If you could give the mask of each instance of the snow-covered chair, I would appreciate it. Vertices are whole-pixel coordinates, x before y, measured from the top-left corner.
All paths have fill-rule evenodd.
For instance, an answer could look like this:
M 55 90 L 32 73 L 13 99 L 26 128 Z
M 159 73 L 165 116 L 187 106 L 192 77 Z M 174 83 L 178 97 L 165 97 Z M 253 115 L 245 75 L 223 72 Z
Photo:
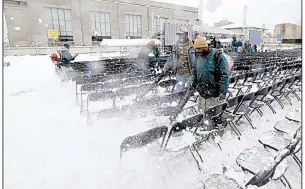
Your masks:
M 291 141 L 292 140 L 291 136 L 288 135 L 278 131 L 273 130 L 269 130 L 264 133 L 263 134 L 259 139 L 259 142 L 265 146 L 263 147 L 267 147 L 272 149 L 278 151 L 285 148 Z M 292 156 L 295 161 L 300 168 L 301 169 L 302 167 L 300 158 L 297 157 L 298 150 L 297 149 L 295 153 L 292 153 Z M 299 150 L 301 147 L 300 145 L 300 147 Z
M 242 187 L 237 183 L 235 179 L 227 177 L 226 175 L 220 174 L 213 174 L 207 178 L 204 184 L 204 189 L 242 189 Z
M 256 147 L 254 147 L 250 149 L 246 149 L 241 153 L 239 155 L 236 160 L 236 163 L 245 171 L 257 176 L 258 177 L 253 177 L 246 185 L 246 186 L 251 185 L 255 185 L 259 187 L 264 185 L 268 183 L 271 179 L 278 180 L 279 178 L 283 184 L 285 182 L 281 179 L 283 178 L 289 186 L 290 184 L 289 182 L 284 175 L 287 169 L 287 163 L 288 165 L 287 159 L 285 159 L 280 163 L 279 164 L 274 166 L 274 161 L 276 153 L 273 153 L 269 150 L 265 148 L 254 146 Z M 279 169 L 275 168 L 279 167 Z
M 274 125 L 274 129 L 281 132 L 291 135 L 294 135 L 297 131 L 298 130 L 300 129 L 301 125 L 301 123 L 287 120 L 283 120 L 283 121 L 278 122 Z

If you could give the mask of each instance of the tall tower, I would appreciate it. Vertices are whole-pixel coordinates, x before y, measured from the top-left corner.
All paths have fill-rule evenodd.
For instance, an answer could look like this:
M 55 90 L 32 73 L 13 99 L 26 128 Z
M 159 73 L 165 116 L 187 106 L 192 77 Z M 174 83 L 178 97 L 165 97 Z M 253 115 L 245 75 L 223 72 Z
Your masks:
M 3 29 L 4 33 L 4 35 L 3 33 L 4 37 L 4 46 L 9 46 L 9 45 L 8 30 L 6 20 L 5 14 L 3 14 L 4 25 L 3 23 L 4 27 L 4 31 Z
M 202 23 L 203 25 L 204 21 L 204 16 L 205 4 L 205 0 L 199 0 L 198 13 L 198 18 Z

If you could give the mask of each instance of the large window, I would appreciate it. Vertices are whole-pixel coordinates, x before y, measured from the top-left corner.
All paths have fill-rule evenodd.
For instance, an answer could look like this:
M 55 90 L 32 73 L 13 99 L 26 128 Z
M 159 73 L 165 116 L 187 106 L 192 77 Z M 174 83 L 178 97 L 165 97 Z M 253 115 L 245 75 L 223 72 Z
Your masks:
M 141 16 L 139 15 L 125 15 L 125 21 L 126 37 L 135 38 L 142 38 L 142 31 Z
M 111 38 L 111 32 L 110 17 L 110 13 L 96 12 L 90 12 L 90 17 L 92 36 L 92 40 L 95 41 L 102 41 L 103 38 Z
M 45 20 L 46 25 L 47 23 L 47 29 L 57 30 L 58 32 L 60 42 L 61 41 L 73 41 L 71 14 L 71 10 L 67 9 L 53 8 L 44 8 Z
M 160 32 L 160 21 L 163 20 L 167 20 L 167 18 L 163 18 L 159 17 L 161 18 L 155 17 L 154 16 L 153 27 L 154 25 L 153 29 L 154 33 Z

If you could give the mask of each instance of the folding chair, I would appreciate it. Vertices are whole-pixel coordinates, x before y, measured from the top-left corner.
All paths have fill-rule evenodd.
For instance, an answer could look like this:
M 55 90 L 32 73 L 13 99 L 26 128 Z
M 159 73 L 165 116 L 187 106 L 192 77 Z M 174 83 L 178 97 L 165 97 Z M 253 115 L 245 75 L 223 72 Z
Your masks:
M 256 71 L 252 72 L 250 72 L 246 74 L 246 78 L 244 83 L 243 84 L 243 85 L 248 87 L 245 92 L 246 93 L 248 93 L 254 84 L 255 83 L 253 83 L 256 78 L 258 74 L 258 72 Z
M 225 124 L 229 124 L 238 137 L 238 139 L 240 139 L 241 133 L 238 129 L 234 121 L 236 117 L 235 113 L 239 107 L 243 99 L 244 95 L 240 95 L 235 97 L 227 99 L 227 106 L 225 111 L 222 116 L 222 122 Z M 233 108 L 235 109 L 232 112 L 228 110 L 232 109 Z
M 237 80 L 233 86 L 232 88 L 235 89 L 239 90 L 238 91 L 236 95 L 237 96 L 241 91 L 242 93 L 242 89 L 244 86 L 244 82 L 245 84 L 247 77 L 246 79 L 246 74 L 240 74 L 239 76 L 238 74 Z
M 281 101 L 280 99 L 283 95 L 284 92 L 283 91 L 284 87 L 287 85 L 290 80 L 290 78 L 286 79 L 285 79 L 280 82 L 279 83 L 278 88 L 271 92 L 273 93 L 269 94 L 271 95 L 275 98 L 270 102 L 270 104 L 275 100 L 280 105 L 282 109 L 284 109 L 284 105 Z
M 258 88 L 261 89 L 259 88 L 263 87 L 263 79 L 267 69 L 265 68 L 260 68 L 262 69 L 258 70 L 256 78 L 251 82 L 257 84 Z
M 285 135 L 284 133 L 278 131 L 270 130 L 262 134 L 263 135 L 259 138 L 259 142 L 265 147 L 270 148 L 276 151 L 278 151 L 285 148 L 290 142 L 292 139 L 289 135 Z M 295 152 L 291 154 L 293 158 L 301 170 L 302 170 L 302 165 L 301 167 L 302 162 L 301 161 L 296 155 L 297 154 L 299 149 L 295 151 Z
M 175 84 L 176 86 L 177 80 L 175 79 L 168 79 L 170 80 L 166 80 L 159 82 L 158 86 L 159 85 L 161 87 L 166 89 L 166 92 L 172 92 L 174 88 Z
M 250 115 L 255 111 L 256 111 L 262 116 L 263 116 L 263 112 L 260 108 L 264 106 L 264 103 L 266 103 L 264 100 L 264 99 L 268 94 L 272 88 L 272 86 L 267 87 L 261 88 L 258 92 L 257 90 L 256 96 L 257 96 L 255 100 L 256 101 L 254 101 L 248 106 L 253 109 L 252 110 L 249 115 Z M 263 103 L 260 103 L 261 102 Z
M 236 122 L 236 125 L 238 121 L 243 117 L 245 117 L 248 122 L 249 122 L 253 129 L 255 129 L 255 127 L 253 125 L 252 121 L 248 115 L 251 111 L 251 108 L 250 110 L 249 105 L 251 105 L 251 102 L 253 102 L 255 100 L 256 96 L 256 92 L 253 92 L 249 93 L 245 95 L 244 96 L 240 105 L 236 111 L 232 113 L 234 114 L 238 116 L 239 116 Z M 246 102 L 250 101 L 251 101 L 250 104 L 248 105 L 247 106 Z
M 274 154 L 269 150 L 265 148 L 254 146 L 256 147 L 246 149 L 241 153 L 239 155 L 236 160 L 237 165 L 241 167 L 242 169 L 243 170 L 255 175 L 261 171 L 262 170 L 268 170 L 270 169 L 270 165 L 274 158 Z M 271 172 L 268 174 L 264 174 L 265 178 L 263 178 L 260 181 L 258 177 L 255 177 L 249 181 L 246 185 L 246 187 L 249 185 L 254 185 L 254 184 L 259 187 L 264 185 L 268 183 L 269 179 L 273 176 L 275 171 L 271 169 Z M 287 179 L 284 175 L 286 171 L 284 171 L 278 179 L 285 185 L 283 180 L 281 179 L 283 178 L 289 186 L 290 184 Z M 285 168 L 287 167 L 287 163 L 288 163 L 287 159 L 285 159 L 278 165 L 280 165 Z
M 238 75 L 234 75 L 236 76 L 231 76 L 230 79 L 229 84 L 232 85 L 233 85 L 233 87 L 230 87 L 229 85 L 229 89 L 234 89 L 234 87 L 237 83 L 238 81 Z M 232 92 L 233 93 L 234 92 L 229 90 L 229 97 L 233 96 Z
M 204 189 L 242 189 L 242 187 L 237 183 L 235 179 L 230 178 L 222 174 L 213 174 L 209 177 L 208 177 L 204 184 Z
M 197 125 L 197 126 L 194 131 L 194 134 L 198 134 L 197 132 L 199 128 L 199 132 L 202 131 L 206 131 L 208 127 L 209 128 L 217 128 L 218 124 L 221 123 L 222 117 L 223 114 L 227 106 L 227 102 L 223 102 L 223 103 L 216 105 L 207 109 L 206 110 L 204 113 L 204 117 L 201 121 L 201 125 Z
M 80 93 L 79 92 L 80 96 L 80 112 L 82 115 L 83 111 L 83 96 L 84 94 L 88 94 L 91 91 L 97 91 L 103 89 L 104 89 L 104 83 L 95 83 L 93 84 L 86 84 L 81 86 Z
M 114 92 L 110 91 L 105 91 L 103 92 L 98 92 L 92 93 L 87 96 L 87 121 L 90 122 L 90 118 L 89 103 L 91 101 L 95 102 L 97 101 L 101 101 L 109 99 L 112 99 L 113 102 L 112 105 L 114 109 L 116 106 L 115 102 L 116 100 L 116 94 Z
M 297 101 L 301 101 L 301 98 L 297 95 L 296 90 L 297 92 L 298 87 L 293 87 L 295 86 L 294 84 L 298 82 L 301 77 L 301 75 L 296 75 L 298 76 L 294 76 L 288 79 L 287 84 L 290 86 L 285 86 L 283 89 L 283 94 L 279 99 L 284 96 L 289 102 L 292 106 L 291 98 L 290 100 L 289 95 L 291 93 L 299 100 Z

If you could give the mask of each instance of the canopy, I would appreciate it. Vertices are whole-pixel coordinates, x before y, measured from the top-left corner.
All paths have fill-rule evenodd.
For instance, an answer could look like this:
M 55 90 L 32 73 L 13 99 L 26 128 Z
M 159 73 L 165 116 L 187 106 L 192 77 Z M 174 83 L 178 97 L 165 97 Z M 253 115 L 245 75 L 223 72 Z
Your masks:
M 193 30 L 198 32 L 201 33 L 205 33 L 220 34 L 233 34 L 233 33 L 225 29 L 216 27 L 199 26 L 198 26 L 193 26 Z

